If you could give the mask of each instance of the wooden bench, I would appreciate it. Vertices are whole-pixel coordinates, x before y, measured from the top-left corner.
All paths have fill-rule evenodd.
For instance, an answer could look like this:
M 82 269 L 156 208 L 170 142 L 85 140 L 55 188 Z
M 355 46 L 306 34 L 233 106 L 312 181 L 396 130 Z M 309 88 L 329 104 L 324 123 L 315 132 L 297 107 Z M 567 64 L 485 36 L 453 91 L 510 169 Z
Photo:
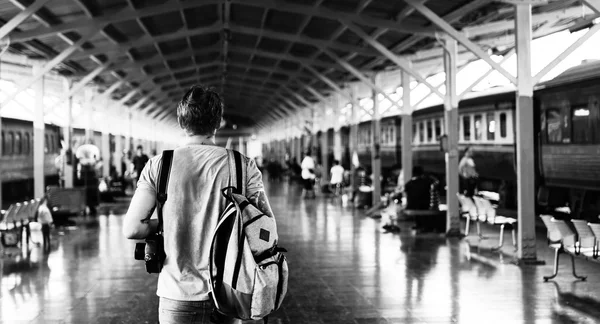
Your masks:
M 80 215 L 80 214 L 85 213 L 86 205 L 86 193 L 85 188 L 70 188 L 48 187 L 47 191 L 48 203 L 48 207 L 51 211 L 54 222 L 58 224 L 66 222 L 70 216 Z
M 470 229 L 470 224 L 472 221 L 476 222 L 477 230 L 477 234 L 480 238 L 484 238 L 481 233 L 480 224 L 483 223 L 494 226 L 498 226 L 500 230 L 499 243 L 494 249 L 499 249 L 503 246 L 504 240 L 504 232 L 505 228 L 509 228 L 511 231 L 511 236 L 514 249 L 517 250 L 516 231 L 517 219 L 509 217 L 501 216 L 496 214 L 496 210 L 489 200 L 478 196 L 470 198 L 458 193 L 457 195 L 459 203 L 461 216 L 466 218 L 465 235 L 468 236 Z
M 26 238 L 25 243 L 29 243 L 31 238 L 30 231 L 30 224 L 35 221 L 37 214 L 37 210 L 41 199 L 33 199 L 31 200 L 13 204 L 3 213 L 3 217 L 0 221 L 0 228 L 1 242 L 4 247 L 14 247 L 23 243 L 23 230 L 26 230 Z

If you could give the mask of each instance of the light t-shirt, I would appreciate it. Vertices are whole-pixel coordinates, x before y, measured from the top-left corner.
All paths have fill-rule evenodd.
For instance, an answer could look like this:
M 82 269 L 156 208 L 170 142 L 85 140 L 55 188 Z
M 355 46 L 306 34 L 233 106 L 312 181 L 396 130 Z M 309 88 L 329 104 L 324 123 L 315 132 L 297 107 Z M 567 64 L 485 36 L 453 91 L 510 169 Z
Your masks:
M 343 175 L 345 170 L 344 169 L 341 165 L 334 165 L 331 169 L 330 171 L 331 175 L 331 179 L 330 183 L 333 184 L 339 184 L 343 182 Z
M 470 157 L 466 156 L 464 156 L 459 163 L 459 175 L 463 177 L 464 178 L 472 178 L 477 177 L 477 173 L 475 169 L 475 164 L 474 160 Z
M 221 213 L 226 208 L 226 202 L 220 190 L 230 185 L 230 171 L 227 151 L 221 147 L 207 145 L 193 144 L 175 149 L 167 191 L 167 200 L 163 208 L 164 232 L 166 259 L 158 280 L 157 296 L 182 301 L 200 301 L 209 299 L 209 254 L 212 236 Z M 155 197 L 158 183 L 158 176 L 162 160 L 162 153 L 149 160 L 142 172 L 136 190 L 147 190 Z M 246 171 L 246 196 L 250 197 L 257 192 L 264 190 L 261 173 L 252 159 L 243 156 L 242 160 Z M 235 181 L 234 174 L 231 181 Z
M 314 179 L 316 176 L 314 172 L 315 172 L 315 166 L 314 159 L 310 156 L 306 155 L 302 161 L 301 165 L 302 171 L 301 175 L 303 179 Z M 308 171 L 310 170 L 314 171 L 312 172 Z
M 53 219 L 50 211 L 46 204 L 40 204 L 38 208 L 37 219 L 40 224 L 51 224 L 53 221 Z

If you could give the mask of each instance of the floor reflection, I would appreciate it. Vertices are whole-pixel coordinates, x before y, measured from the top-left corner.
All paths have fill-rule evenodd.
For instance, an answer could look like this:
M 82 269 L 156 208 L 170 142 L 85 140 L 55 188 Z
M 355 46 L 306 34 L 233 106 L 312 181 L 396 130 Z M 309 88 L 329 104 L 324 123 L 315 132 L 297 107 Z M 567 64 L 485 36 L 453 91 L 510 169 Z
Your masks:
M 277 218 L 281 245 L 287 248 L 290 271 L 289 291 L 282 308 L 270 318 L 270 322 L 291 324 L 360 323 L 600 323 L 600 272 L 596 263 L 577 261 L 578 270 L 588 276 L 588 281 L 573 283 L 570 277 L 558 277 L 554 284 L 542 282 L 542 275 L 551 271 L 551 263 L 538 267 L 518 267 L 506 262 L 497 253 L 471 248 L 465 241 L 434 234 L 413 234 L 411 222 L 404 224 L 399 234 L 382 233 L 380 220 L 364 217 L 364 212 L 343 204 L 341 197 L 300 199 L 300 185 L 278 181 L 267 183 L 268 195 Z M 0 323 L 157 323 L 156 275 L 148 275 L 143 268 L 143 262 L 133 260 L 134 242 L 124 239 L 121 234 L 122 215 L 127 210 L 127 200 L 120 200 L 113 204 L 102 206 L 98 217 L 76 219 L 77 227 L 54 229 L 51 253 L 45 253 L 35 245 L 11 251 L 12 256 L 4 256 L 0 261 Z M 552 257 L 541 238 L 539 245 L 541 258 Z M 571 266 L 565 262 L 561 267 Z

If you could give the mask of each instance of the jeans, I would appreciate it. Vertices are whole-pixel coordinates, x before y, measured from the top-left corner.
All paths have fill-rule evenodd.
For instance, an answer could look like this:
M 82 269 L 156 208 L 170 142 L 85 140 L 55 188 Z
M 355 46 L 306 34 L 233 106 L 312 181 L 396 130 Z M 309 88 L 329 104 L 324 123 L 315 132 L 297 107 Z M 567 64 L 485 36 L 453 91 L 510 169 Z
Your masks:
M 159 303 L 159 324 L 207 324 L 211 323 L 211 316 L 214 306 L 212 300 L 202 301 L 179 301 L 161 297 Z M 219 324 L 241 324 L 241 321 L 237 319 L 224 319 L 218 321 Z

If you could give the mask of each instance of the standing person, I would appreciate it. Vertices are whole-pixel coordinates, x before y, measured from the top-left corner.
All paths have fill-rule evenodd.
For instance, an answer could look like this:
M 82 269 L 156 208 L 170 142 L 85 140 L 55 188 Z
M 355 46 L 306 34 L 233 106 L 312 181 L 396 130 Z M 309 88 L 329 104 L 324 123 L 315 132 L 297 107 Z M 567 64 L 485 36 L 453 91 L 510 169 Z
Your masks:
M 166 256 L 162 270 L 159 275 L 157 293 L 160 298 L 159 305 L 159 323 L 164 324 L 193 323 L 208 323 L 214 306 L 210 297 L 209 270 L 209 256 L 212 237 L 220 217 L 226 206 L 226 199 L 221 193 L 221 189 L 230 186 L 230 165 L 228 150 L 215 145 L 215 134 L 220 125 L 223 113 L 223 102 L 219 94 L 212 90 L 194 85 L 183 97 L 177 107 L 177 118 L 179 125 L 185 133 L 185 140 L 174 152 L 167 190 L 168 198 L 163 207 L 164 248 Z M 148 219 L 153 212 L 157 202 L 156 198 L 158 178 L 162 160 L 162 153 L 148 161 L 141 174 L 138 185 L 124 220 L 123 233 L 128 239 L 143 239 L 156 232 L 158 219 Z M 252 159 L 242 156 L 242 166 L 245 170 L 245 182 L 246 196 L 250 202 L 268 216 L 274 217 L 264 191 L 261 173 Z M 241 321 L 233 319 L 221 319 L 216 323 L 241 323 Z
M 334 164 L 330 171 L 331 176 L 330 181 L 330 185 L 331 185 L 333 190 L 332 190 L 336 195 L 339 194 L 341 189 L 343 185 L 344 172 L 345 172 L 344 168 L 340 165 L 340 161 L 338 160 L 334 160 L 333 164 Z
M 134 182 L 133 185 L 134 188 L 137 188 L 137 183 L 140 178 L 140 176 L 144 167 L 149 160 L 148 156 L 147 155 L 143 153 L 143 149 L 142 145 L 138 145 L 136 149 L 136 155 L 133 157 L 132 162 L 131 168 L 133 172 L 133 176 L 132 177 Z
M 459 168 L 459 175 L 461 179 L 462 186 L 461 190 L 467 197 L 471 197 L 475 194 L 477 187 L 477 183 L 479 175 L 476 170 L 476 166 L 474 161 L 472 157 L 473 156 L 473 152 L 471 147 L 467 147 L 464 151 L 463 158 L 460 160 L 458 168 Z
M 308 149 L 303 160 L 302 161 L 301 166 L 302 170 L 301 174 L 303 181 L 304 186 L 302 193 L 302 197 L 307 198 L 312 198 L 316 197 L 314 189 L 315 180 L 316 176 L 315 171 L 315 162 L 311 155 L 310 149 Z
M 43 197 L 38 207 L 37 216 L 37 221 L 41 224 L 41 228 L 43 239 L 43 248 L 46 252 L 50 251 L 50 229 L 53 219 L 50 210 L 47 205 L 47 197 Z

